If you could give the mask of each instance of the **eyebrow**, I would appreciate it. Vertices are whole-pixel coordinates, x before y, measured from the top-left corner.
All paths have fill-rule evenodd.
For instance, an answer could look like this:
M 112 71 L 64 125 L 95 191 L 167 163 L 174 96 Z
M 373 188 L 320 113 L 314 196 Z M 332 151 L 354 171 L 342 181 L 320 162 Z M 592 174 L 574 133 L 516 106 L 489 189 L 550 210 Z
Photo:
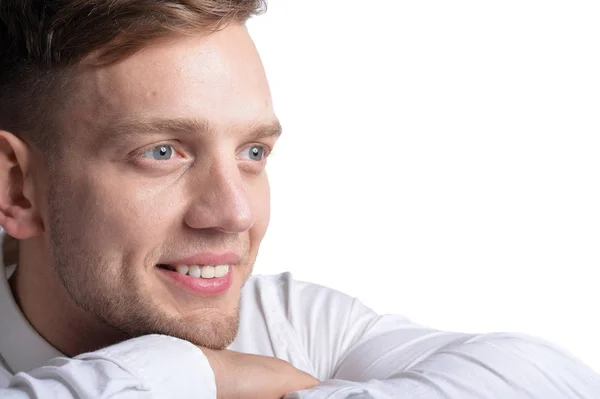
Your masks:
M 208 120 L 201 118 L 181 118 L 169 119 L 153 118 L 149 119 L 129 118 L 122 118 L 111 124 L 109 128 L 110 132 L 101 137 L 105 144 L 109 142 L 111 143 L 125 141 L 130 138 L 153 133 L 197 134 L 214 135 L 216 131 L 215 127 Z M 270 138 L 278 138 L 282 133 L 282 127 L 278 119 L 268 123 L 256 123 L 243 128 L 247 132 L 245 136 L 248 140 L 255 141 Z

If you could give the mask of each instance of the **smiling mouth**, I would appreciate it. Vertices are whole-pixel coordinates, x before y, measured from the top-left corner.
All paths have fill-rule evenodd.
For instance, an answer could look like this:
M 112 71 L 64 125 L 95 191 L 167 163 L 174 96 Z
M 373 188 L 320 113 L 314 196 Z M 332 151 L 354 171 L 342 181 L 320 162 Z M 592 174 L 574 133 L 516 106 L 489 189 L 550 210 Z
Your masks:
M 199 279 L 212 279 L 225 277 L 229 272 L 231 265 L 177 265 L 159 264 L 155 266 L 161 269 Z

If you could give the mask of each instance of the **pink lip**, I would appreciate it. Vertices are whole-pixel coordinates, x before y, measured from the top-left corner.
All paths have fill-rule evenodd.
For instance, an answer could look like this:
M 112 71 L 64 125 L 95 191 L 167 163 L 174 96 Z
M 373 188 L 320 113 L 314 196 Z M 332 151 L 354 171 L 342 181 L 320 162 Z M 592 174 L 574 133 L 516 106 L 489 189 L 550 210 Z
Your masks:
M 222 277 L 209 279 L 196 278 L 181 274 L 174 271 L 167 270 L 156 267 L 156 270 L 176 285 L 190 292 L 195 295 L 206 296 L 215 296 L 227 292 L 232 284 L 232 275 L 234 266 L 230 266 L 228 275 Z
M 182 259 L 175 260 L 171 260 L 167 262 L 163 262 L 164 264 L 173 265 L 201 265 L 235 265 L 240 263 L 240 257 L 232 252 L 219 254 L 206 252 Z

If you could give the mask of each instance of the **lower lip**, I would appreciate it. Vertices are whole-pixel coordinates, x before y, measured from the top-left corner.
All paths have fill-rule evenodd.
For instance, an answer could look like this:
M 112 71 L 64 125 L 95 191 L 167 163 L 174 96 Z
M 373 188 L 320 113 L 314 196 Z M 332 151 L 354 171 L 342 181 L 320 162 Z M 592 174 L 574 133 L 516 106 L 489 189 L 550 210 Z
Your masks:
M 228 291 L 232 283 L 232 274 L 233 266 L 230 265 L 228 274 L 222 277 L 217 278 L 205 279 L 192 277 L 178 273 L 178 272 L 167 270 L 157 267 L 156 268 L 172 281 L 196 295 L 209 296 L 214 296 L 222 294 Z

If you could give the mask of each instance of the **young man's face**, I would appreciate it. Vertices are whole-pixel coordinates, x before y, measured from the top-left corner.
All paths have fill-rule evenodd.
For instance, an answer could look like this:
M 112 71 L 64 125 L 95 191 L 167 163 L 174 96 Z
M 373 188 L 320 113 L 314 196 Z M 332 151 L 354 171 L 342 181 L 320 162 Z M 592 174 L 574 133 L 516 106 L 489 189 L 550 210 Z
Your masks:
M 215 34 L 171 38 L 152 44 L 123 62 L 109 67 L 85 71 L 78 79 L 80 87 L 61 112 L 62 151 L 50 184 L 48 207 L 44 215 L 51 259 L 63 286 L 75 303 L 93 317 L 130 335 L 160 333 L 182 337 L 204 347 L 225 348 L 236 335 L 240 291 L 251 270 L 269 220 L 269 189 L 264 158 L 276 142 L 278 126 L 262 64 L 247 31 L 240 25 L 231 25 Z M 213 280 L 189 277 L 170 270 L 178 264 L 229 265 L 229 277 Z M 228 268 L 223 266 L 215 272 L 222 273 Z

